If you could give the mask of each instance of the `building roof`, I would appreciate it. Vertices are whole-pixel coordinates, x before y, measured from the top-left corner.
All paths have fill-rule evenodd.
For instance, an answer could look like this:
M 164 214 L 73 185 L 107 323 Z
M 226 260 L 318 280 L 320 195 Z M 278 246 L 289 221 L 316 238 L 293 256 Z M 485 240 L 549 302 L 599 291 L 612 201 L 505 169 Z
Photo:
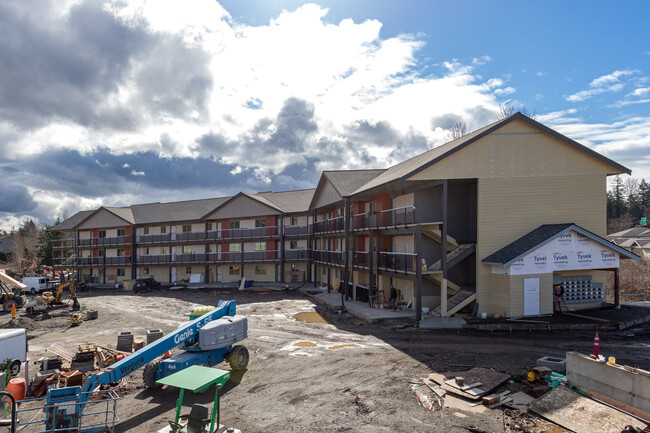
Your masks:
M 607 235 L 608 239 L 621 238 L 650 238 L 650 228 L 646 227 L 635 227 Z
M 493 265 L 501 265 L 505 267 L 509 266 L 517 260 L 526 255 L 534 251 L 556 238 L 570 231 L 575 231 L 596 242 L 619 253 L 623 256 L 637 260 L 641 259 L 636 255 L 599 236 L 572 223 L 565 223 L 561 224 L 544 224 L 482 260 L 482 264 Z
M 391 167 L 383 173 L 354 191 L 355 195 L 396 181 L 402 181 L 423 170 L 458 151 L 481 138 L 517 119 L 522 120 L 564 142 L 598 159 L 622 172 L 631 174 L 631 170 L 579 143 L 518 112 L 510 116 L 495 122 L 461 137 L 402 162 Z
M 80 211 L 68 218 L 53 227 L 53 230 L 71 230 L 75 228 L 75 227 L 89 216 L 97 210 L 83 210 L 85 211 Z
M 324 171 L 323 175 L 333 186 L 342 197 L 350 196 L 354 192 L 378 177 L 387 171 L 387 169 L 371 169 L 369 170 L 340 170 Z
M 154 203 L 131 206 L 135 219 L 135 224 L 149 224 L 180 221 L 188 221 L 199 220 L 205 215 L 227 201 L 231 197 L 223 197 L 219 198 L 215 198 L 163 203 Z
M 298 190 L 279 192 L 262 192 L 256 194 L 253 196 L 262 197 L 273 203 L 285 213 L 298 213 L 307 212 L 309 209 L 309 205 L 313 197 L 315 190 L 314 188 L 310 189 Z

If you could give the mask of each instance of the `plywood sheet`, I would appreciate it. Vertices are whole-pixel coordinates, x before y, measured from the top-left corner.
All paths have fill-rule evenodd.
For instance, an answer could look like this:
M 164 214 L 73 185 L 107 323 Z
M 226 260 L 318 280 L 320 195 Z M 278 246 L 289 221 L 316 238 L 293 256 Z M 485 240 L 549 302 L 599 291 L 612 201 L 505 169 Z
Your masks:
M 436 382 L 446 391 L 465 398 L 473 400 L 479 400 L 484 395 L 491 392 L 509 379 L 509 375 L 484 368 L 477 367 L 467 371 L 459 372 L 434 373 L 428 377 Z M 448 380 L 458 376 L 462 376 L 466 383 L 472 383 L 481 382 L 480 393 L 464 391 L 444 383 Z M 478 392 L 478 389 L 473 390 Z
M 538 399 L 530 405 L 530 410 L 547 419 L 563 427 L 579 433 L 610 432 L 621 432 L 628 424 L 641 429 L 646 428 L 646 424 L 618 410 L 592 400 L 563 386 L 559 386 Z

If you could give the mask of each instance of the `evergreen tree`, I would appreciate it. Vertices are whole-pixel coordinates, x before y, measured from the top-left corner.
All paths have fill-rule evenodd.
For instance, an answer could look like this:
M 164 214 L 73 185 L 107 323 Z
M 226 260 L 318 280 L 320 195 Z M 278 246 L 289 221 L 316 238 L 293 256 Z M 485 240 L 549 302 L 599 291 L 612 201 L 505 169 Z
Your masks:
M 38 238 L 38 244 L 37 255 L 40 265 L 53 266 L 54 264 L 54 256 L 53 252 L 56 241 L 64 238 L 63 233 L 51 229 L 54 226 L 46 225 L 39 235 Z M 59 223 L 58 218 L 54 225 Z

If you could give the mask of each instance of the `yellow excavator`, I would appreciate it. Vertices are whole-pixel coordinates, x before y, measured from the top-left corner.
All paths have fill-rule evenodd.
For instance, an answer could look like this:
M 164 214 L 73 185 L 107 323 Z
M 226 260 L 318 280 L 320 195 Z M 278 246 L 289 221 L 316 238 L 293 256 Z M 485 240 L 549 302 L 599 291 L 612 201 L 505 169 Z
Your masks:
M 57 293 L 49 292 L 44 292 L 40 297 L 44 304 L 51 306 L 63 304 L 63 293 L 64 289 L 68 289 L 71 294 L 70 299 L 73 301 L 72 306 L 72 311 L 77 311 L 81 308 L 76 295 L 76 281 L 70 277 L 69 279 L 60 283 L 56 292 Z
M 4 270 L 0 270 L 0 305 L 2 305 L 3 310 L 8 312 L 15 308 L 17 309 L 22 307 L 26 302 L 24 291 L 26 287 L 25 285 L 6 274 Z

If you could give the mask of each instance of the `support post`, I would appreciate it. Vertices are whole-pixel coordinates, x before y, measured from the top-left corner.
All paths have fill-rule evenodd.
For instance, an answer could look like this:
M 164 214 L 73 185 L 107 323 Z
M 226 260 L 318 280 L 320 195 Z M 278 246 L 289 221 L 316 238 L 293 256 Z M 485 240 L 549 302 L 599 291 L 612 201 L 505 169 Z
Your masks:
M 136 271 L 137 265 L 137 240 L 136 232 L 137 228 L 135 225 L 131 225 L 131 245 L 132 249 L 131 254 L 131 279 L 136 279 L 137 275 L 136 276 L 137 269 Z
M 345 295 L 347 292 L 349 278 L 350 258 L 350 253 L 349 249 L 350 241 L 350 225 L 351 219 L 350 198 L 345 198 L 344 219 L 344 223 L 345 233 L 343 250 L 344 258 L 344 265 L 343 276 L 340 288 L 341 294 L 341 307 L 342 311 L 345 310 Z
M 369 230 L 368 233 L 369 238 L 368 259 L 368 270 L 369 274 L 368 281 L 368 301 L 371 308 L 372 308 L 373 285 L 374 283 L 374 269 L 375 265 L 374 248 L 374 234 L 373 230 Z
M 280 275 L 279 282 L 286 282 L 284 277 L 285 273 L 285 246 L 284 223 L 284 215 L 280 215 L 279 221 L 277 229 L 280 235 L 280 243 L 279 247 L 280 253 Z
M 448 219 L 448 180 L 444 179 L 442 186 L 443 190 L 442 199 L 442 219 L 441 244 L 442 251 L 441 262 L 442 277 L 441 284 L 441 317 L 447 317 L 447 280 L 448 276 L 447 274 L 448 270 L 447 255 L 447 237 L 448 233 L 447 229 Z
M 416 266 L 416 278 L 414 286 L 415 304 L 414 306 L 416 315 L 416 326 L 418 326 L 422 318 L 422 247 L 422 226 L 418 224 L 416 233 L 415 234 Z
M 615 308 L 620 308 L 620 286 L 619 273 L 619 269 L 615 267 L 614 272 L 614 304 Z
M 205 227 L 205 235 L 204 258 L 204 267 L 205 279 L 205 283 L 211 283 L 210 279 L 209 270 L 210 267 L 208 262 L 209 252 L 208 226 L 208 222 L 206 220 Z

